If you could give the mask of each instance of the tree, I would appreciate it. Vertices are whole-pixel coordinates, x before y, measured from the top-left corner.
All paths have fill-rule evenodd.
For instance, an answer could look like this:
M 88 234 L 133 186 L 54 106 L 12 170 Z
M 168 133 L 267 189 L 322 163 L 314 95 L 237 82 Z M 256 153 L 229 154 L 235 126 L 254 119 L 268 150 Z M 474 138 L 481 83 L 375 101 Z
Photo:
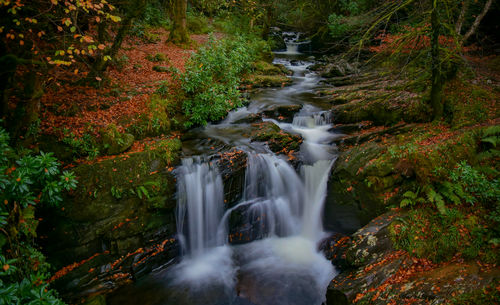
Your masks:
M 440 67 L 441 63 L 440 52 L 439 38 L 440 32 L 440 22 L 439 15 L 438 0 L 431 0 L 432 3 L 431 20 L 431 84 L 430 103 L 433 110 L 433 118 L 438 119 L 442 117 L 443 112 L 442 93 L 443 83 L 442 76 L 442 72 Z
M 105 44 L 98 44 L 93 29 L 95 25 L 104 22 L 116 23 L 120 21 L 119 17 L 113 14 L 115 7 L 104 0 L 76 0 L 72 1 L 46 0 L 18 0 L 16 1 L 0 1 L 0 58 L 2 69 L 0 73 L 0 87 L 1 117 L 12 132 L 12 136 L 16 139 L 21 135 L 22 130 L 37 122 L 40 108 L 40 99 L 50 79 L 54 82 L 54 76 L 49 73 L 52 69 L 73 69 L 78 74 L 77 64 L 90 62 L 105 48 Z M 17 93 L 15 99 L 9 99 L 13 93 Z
M 140 16 L 144 12 L 147 2 L 146 0 L 129 0 L 123 5 L 124 15 L 111 45 L 105 48 L 103 52 L 98 55 L 92 67 L 88 78 L 91 80 L 101 76 L 103 72 L 105 72 L 110 62 L 110 60 L 115 58 L 122 45 L 124 39 L 129 32 L 132 25 L 133 20 Z M 107 27 L 105 23 L 99 23 L 98 32 L 98 39 L 102 46 L 105 42 L 105 34 Z
M 170 14 L 172 22 L 172 27 L 169 36 L 168 41 L 173 43 L 178 44 L 188 43 L 190 40 L 187 29 L 187 0 L 170 0 Z
M 432 108 L 434 120 L 440 119 L 443 115 L 444 102 L 442 96 L 443 87 L 446 81 L 455 69 L 453 60 L 461 57 L 463 44 L 475 33 L 481 21 L 487 13 L 492 4 L 493 0 L 485 0 L 481 13 L 475 17 L 470 11 L 470 1 L 464 0 L 460 10 L 458 1 L 448 0 L 395 0 L 389 2 L 381 8 L 375 21 L 364 35 L 360 42 L 360 46 L 372 34 L 383 25 L 389 23 L 398 12 L 404 11 L 406 18 L 417 24 L 414 28 L 424 29 L 417 31 L 412 37 L 411 33 L 396 40 L 392 44 L 393 49 L 401 53 L 406 49 L 420 49 L 430 54 L 430 78 L 431 88 L 429 96 L 429 104 Z M 462 27 L 473 19 L 469 30 L 462 35 Z

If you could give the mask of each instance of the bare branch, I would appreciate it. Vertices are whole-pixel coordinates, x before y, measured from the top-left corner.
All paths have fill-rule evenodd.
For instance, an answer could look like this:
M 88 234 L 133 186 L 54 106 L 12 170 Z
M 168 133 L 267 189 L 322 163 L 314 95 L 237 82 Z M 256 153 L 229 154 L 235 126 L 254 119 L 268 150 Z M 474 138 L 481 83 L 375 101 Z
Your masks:
M 484 17 L 487 13 L 490 8 L 492 3 L 493 3 L 493 0 L 488 0 L 485 5 L 481 14 L 477 16 L 473 24 L 469 30 L 464 36 L 463 38 L 463 42 L 467 41 L 475 32 L 479 26 L 480 23 Z
M 471 0 L 464 0 L 463 2 L 461 11 L 457 21 L 455 29 L 457 34 L 460 35 L 462 30 L 462 28 L 465 18 L 466 12 L 467 12 L 470 1 Z

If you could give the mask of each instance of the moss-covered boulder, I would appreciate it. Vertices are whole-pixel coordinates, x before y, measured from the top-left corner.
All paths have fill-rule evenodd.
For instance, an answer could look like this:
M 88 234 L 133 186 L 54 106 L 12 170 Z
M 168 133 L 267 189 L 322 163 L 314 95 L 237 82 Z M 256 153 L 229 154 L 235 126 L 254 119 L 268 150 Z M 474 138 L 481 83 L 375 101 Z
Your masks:
M 275 105 L 263 111 L 263 115 L 268 118 L 271 118 L 276 119 L 281 121 L 292 122 L 293 118 L 297 112 L 298 112 L 302 109 L 302 105 Z
M 253 88 L 274 87 L 281 87 L 289 85 L 292 83 L 292 79 L 284 75 L 253 75 L 246 78 L 243 83 L 248 86 Z
M 107 265 L 112 266 L 114 261 L 137 251 L 169 238 L 175 234 L 175 216 L 174 216 L 176 184 L 175 178 L 171 171 L 178 162 L 181 144 L 177 138 L 156 140 L 147 143 L 142 151 L 105 158 L 101 160 L 81 164 L 73 169 L 79 182 L 76 190 L 66 197 L 62 208 L 45 210 L 40 231 L 43 237 L 40 242 L 43 246 L 50 262 L 55 268 L 68 271 L 57 278 L 56 286 L 64 293 L 82 290 L 89 285 L 95 288 L 103 283 L 99 281 L 92 283 L 92 278 L 77 278 L 72 271 L 82 270 L 77 268 L 64 269 L 63 266 L 71 266 L 79 262 L 85 262 L 86 271 L 96 275 L 93 271 L 98 269 L 97 274 L 103 273 L 102 279 L 106 278 L 112 268 L 100 268 Z M 134 262 L 128 262 L 127 270 L 131 270 Z M 145 252 L 140 250 L 134 257 Z
M 135 139 L 133 135 L 128 133 L 122 133 L 118 131 L 116 125 L 109 125 L 108 127 L 101 131 L 102 143 L 105 152 L 109 155 L 113 155 L 122 153 L 129 149 L 132 145 Z
M 390 229 L 393 223 L 405 217 L 401 212 L 393 211 L 380 216 L 352 235 L 348 242 L 343 256 L 351 268 L 346 269 L 333 279 L 328 288 L 326 304 L 331 305 L 356 303 L 363 304 L 403 304 L 409 300 L 414 304 L 451 304 L 460 296 L 475 293 L 496 284 L 499 272 L 497 268 L 481 268 L 479 264 L 473 261 L 466 263 L 460 259 L 438 264 L 424 258 L 414 258 L 404 251 L 396 249 L 393 244 Z
M 301 144 L 303 140 L 300 135 L 292 134 L 286 132 L 282 130 L 275 124 L 271 122 L 264 122 L 260 123 L 255 123 L 251 125 L 250 137 L 252 141 L 266 142 L 272 151 L 278 153 L 283 153 L 287 154 L 291 152 L 298 152 Z

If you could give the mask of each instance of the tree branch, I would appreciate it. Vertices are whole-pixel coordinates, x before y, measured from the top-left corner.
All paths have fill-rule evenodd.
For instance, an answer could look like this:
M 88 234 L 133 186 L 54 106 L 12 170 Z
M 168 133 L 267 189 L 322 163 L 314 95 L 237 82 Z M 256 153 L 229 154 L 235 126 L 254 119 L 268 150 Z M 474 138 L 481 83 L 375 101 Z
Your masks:
M 470 0 L 464 0 L 462 6 L 462 8 L 455 27 L 456 32 L 459 36 L 461 34 L 462 28 L 465 18 L 466 12 L 467 12 Z
M 490 8 L 493 1 L 494 0 L 488 0 L 485 5 L 481 14 L 477 16 L 473 24 L 469 30 L 464 36 L 463 38 L 463 42 L 465 42 L 474 34 L 478 27 L 480 23 L 484 17 L 487 13 Z

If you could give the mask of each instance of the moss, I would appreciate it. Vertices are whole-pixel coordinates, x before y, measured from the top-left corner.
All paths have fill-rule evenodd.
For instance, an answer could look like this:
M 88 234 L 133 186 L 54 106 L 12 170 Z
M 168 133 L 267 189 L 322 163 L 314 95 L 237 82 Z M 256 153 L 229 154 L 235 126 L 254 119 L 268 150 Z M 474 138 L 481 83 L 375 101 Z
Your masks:
M 298 151 L 302 142 L 302 138 L 298 135 L 294 135 L 283 131 L 275 124 L 271 122 L 260 123 L 252 124 L 252 131 L 250 137 L 252 141 L 256 141 L 267 142 L 270 149 L 274 152 L 283 152 Z
M 91 297 L 82 305 L 106 305 L 106 299 L 104 295 L 99 295 Z
M 131 147 L 135 139 L 133 135 L 126 133 L 120 133 L 117 129 L 116 125 L 110 123 L 105 129 L 101 131 L 102 142 L 104 149 L 108 155 L 112 155 L 121 153 L 125 151 Z
M 398 249 L 402 249 L 407 251 L 412 255 L 421 258 L 427 258 L 437 262 L 449 260 L 458 253 L 462 253 L 464 257 L 472 259 L 478 257 L 481 251 L 487 251 L 489 246 L 483 235 L 477 233 L 484 231 L 484 221 L 477 216 L 484 212 L 476 211 L 478 215 L 470 214 L 464 214 L 460 210 L 449 207 L 445 215 L 440 215 L 434 207 L 421 207 L 409 212 L 408 216 L 392 223 L 390 228 L 391 238 Z
M 497 304 L 500 300 L 500 292 L 498 288 L 500 281 L 497 279 L 487 286 L 468 293 L 463 294 L 456 297 L 451 301 L 451 304 L 456 305 L 482 305 Z
M 258 74 L 265 75 L 282 75 L 284 72 L 282 68 L 282 67 L 260 60 L 262 61 L 258 61 L 253 64 L 254 71 Z
M 156 72 L 160 72 L 165 73 L 163 72 L 168 72 L 170 71 L 168 67 L 164 66 L 156 65 L 151 69 Z
M 155 55 L 149 54 L 146 56 L 146 60 L 153 62 L 169 62 L 169 60 L 168 56 L 163 53 L 156 53 Z
M 284 75 L 253 75 L 246 78 L 243 83 L 255 88 L 268 87 L 280 87 L 284 86 L 289 85 L 293 82 L 292 81 L 291 79 Z
M 58 266 L 81 260 L 91 256 L 97 252 L 102 252 L 103 247 L 109 249 L 113 255 L 122 255 L 145 244 L 144 235 L 165 226 L 172 235 L 176 231 L 173 213 L 176 203 L 175 197 L 176 187 L 175 177 L 168 169 L 179 163 L 180 143 L 179 139 L 164 139 L 148 147 L 143 151 L 117 157 L 90 164 L 83 164 L 73 169 L 79 181 L 77 189 L 66 198 L 62 209 L 53 213 L 54 220 L 47 222 L 55 228 L 47 230 L 50 242 L 47 246 L 47 250 Z M 75 234 L 79 237 L 74 239 Z

